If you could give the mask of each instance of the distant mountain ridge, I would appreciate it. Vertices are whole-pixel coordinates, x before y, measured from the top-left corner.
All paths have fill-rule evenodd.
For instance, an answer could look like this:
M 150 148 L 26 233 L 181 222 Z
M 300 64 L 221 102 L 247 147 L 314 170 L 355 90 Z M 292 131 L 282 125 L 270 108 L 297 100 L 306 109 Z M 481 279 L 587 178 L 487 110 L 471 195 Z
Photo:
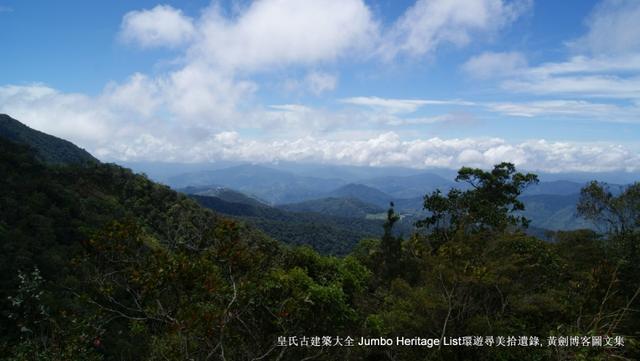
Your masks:
M 526 207 L 522 214 L 531 220 L 531 225 L 535 227 L 554 231 L 561 230 L 570 230 L 586 228 L 594 228 L 591 223 L 577 215 L 577 211 L 576 206 L 579 200 L 579 193 L 565 195 L 551 194 L 544 194 L 526 195 L 519 197 Z
M 80 164 L 93 162 L 98 164 L 99 160 L 83 149 L 66 140 L 38 131 L 29 127 L 6 114 L 0 114 L 0 136 L 16 143 L 26 145 L 34 149 L 38 159 L 46 163 L 53 164 Z
M 225 201 L 235 203 L 246 204 L 254 206 L 264 206 L 268 203 L 248 194 L 242 193 L 226 187 L 220 186 L 216 186 L 214 187 L 189 187 L 178 189 L 180 192 L 194 195 L 216 197 Z
M 554 181 L 542 182 L 529 186 L 522 194 L 527 196 L 534 195 L 570 195 L 579 193 L 583 186 L 584 187 L 585 183 L 581 182 L 576 182 L 561 180 Z
M 172 187 L 181 188 L 189 186 L 209 186 L 214 184 L 231 188 L 247 194 L 252 194 L 273 204 L 292 203 L 321 197 L 328 192 L 343 185 L 343 181 L 336 179 L 328 179 L 300 176 L 292 173 L 258 165 L 240 165 L 227 168 L 183 174 L 169 178 L 169 183 Z
M 328 178 L 321 179 L 297 175 L 289 172 L 262 166 L 244 165 L 211 171 L 203 182 L 214 181 L 224 185 L 219 189 L 226 189 L 226 194 L 215 187 L 193 187 L 187 193 L 215 196 L 231 202 L 256 205 L 261 201 L 273 205 L 278 209 L 290 212 L 313 213 L 335 217 L 363 218 L 381 214 L 388 208 L 390 202 L 394 202 L 396 211 L 403 215 L 412 219 L 420 219 L 427 215 L 423 207 L 424 195 L 439 189 L 445 192 L 454 187 L 465 189 L 468 185 L 450 180 L 436 174 L 424 173 L 394 176 L 379 177 L 348 183 L 343 180 Z M 526 189 L 521 198 L 526 207 L 524 215 L 532 220 L 532 227 L 551 230 L 563 230 L 593 227 L 590 223 L 576 215 L 576 206 L 580 191 L 585 183 L 562 180 L 541 182 Z M 614 194 L 619 193 L 625 186 L 611 185 L 611 189 Z
M 310 212 L 348 218 L 365 218 L 369 215 L 383 213 L 386 209 L 363 201 L 357 198 L 344 198 L 328 197 L 315 200 L 311 200 L 298 203 L 288 204 L 278 206 L 279 209 L 296 212 Z
M 382 233 L 382 220 L 377 220 L 342 217 L 312 212 L 296 212 L 273 207 L 263 204 L 258 205 L 243 203 L 230 202 L 214 196 L 205 196 L 193 194 L 189 196 L 202 206 L 221 214 L 234 217 L 247 223 L 261 230 L 268 235 L 285 243 L 297 245 L 310 245 L 321 253 L 341 255 L 349 252 L 362 238 L 378 238 Z
M 439 189 L 445 192 L 454 187 L 461 188 L 465 188 L 464 184 L 457 183 L 453 181 L 432 173 L 420 173 L 420 174 L 404 176 L 387 176 L 374 178 L 362 181 L 365 185 L 376 188 L 392 196 L 397 199 L 403 199 L 421 197 L 428 193 Z
M 357 199 L 363 202 L 371 204 L 385 209 L 389 207 L 390 202 L 394 201 L 394 197 L 378 189 L 362 184 L 351 183 L 340 187 L 328 193 L 327 196 L 337 198 L 348 198 Z

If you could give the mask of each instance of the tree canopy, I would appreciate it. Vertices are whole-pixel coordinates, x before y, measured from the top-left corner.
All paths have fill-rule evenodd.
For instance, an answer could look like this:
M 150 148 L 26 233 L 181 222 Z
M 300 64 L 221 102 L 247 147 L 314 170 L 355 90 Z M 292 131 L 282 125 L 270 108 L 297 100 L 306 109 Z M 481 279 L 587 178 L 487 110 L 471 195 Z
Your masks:
M 516 213 L 525 209 L 518 197 L 527 186 L 538 182 L 537 175 L 529 173 L 525 174 L 517 172 L 513 164 L 504 162 L 496 165 L 491 171 L 485 171 L 481 169 L 464 167 L 459 170 L 455 180 L 467 184 L 470 189 L 464 190 L 453 188 L 445 195 L 439 190 L 425 196 L 424 201 L 424 209 L 430 212 L 429 216 L 418 222 L 418 227 L 426 227 L 432 231 L 446 236 L 453 232 L 460 231 L 467 233 L 482 230 L 504 231 L 508 227 L 527 227 L 529 220 Z

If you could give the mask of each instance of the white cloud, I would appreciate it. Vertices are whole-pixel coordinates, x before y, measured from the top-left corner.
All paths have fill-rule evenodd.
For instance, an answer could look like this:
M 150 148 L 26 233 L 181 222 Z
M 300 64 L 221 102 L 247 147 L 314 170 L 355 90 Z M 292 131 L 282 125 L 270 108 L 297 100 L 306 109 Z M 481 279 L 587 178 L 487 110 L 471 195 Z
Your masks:
M 627 99 L 640 99 L 640 76 L 623 77 L 606 74 L 600 74 L 598 75 L 572 76 L 542 77 L 536 77 L 508 80 L 503 83 L 503 86 L 506 90 L 543 95 L 550 95 L 565 94 L 596 98 Z
M 221 144 L 226 146 L 230 146 L 234 145 L 238 142 L 239 138 L 239 134 L 237 132 L 233 131 L 226 131 L 228 132 L 223 132 L 219 133 L 214 136 L 214 139 Z
M 270 67 L 297 64 L 311 65 L 333 61 L 349 54 L 349 58 L 381 55 L 389 61 L 400 54 L 419 56 L 432 53 L 438 46 L 445 44 L 460 46 L 468 45 L 474 34 L 492 34 L 514 21 L 530 7 L 531 0 L 479 0 L 470 2 L 463 0 L 419 0 L 385 31 L 363 0 L 264 0 L 252 2 L 231 16 L 224 12 L 221 5 L 215 2 L 205 10 L 196 21 L 186 16 L 181 11 L 166 5 L 159 5 L 149 10 L 132 11 L 124 16 L 121 28 L 121 37 L 125 40 L 146 47 L 163 46 L 174 47 L 189 43 L 189 59 L 206 62 L 227 69 L 251 71 L 264 70 Z
M 640 33 L 638 30 L 638 24 L 640 20 L 640 3 L 636 0 L 605 0 L 596 7 L 588 19 L 587 24 L 589 30 L 586 35 L 568 44 L 578 51 L 586 51 L 596 55 L 604 55 L 631 53 L 640 51 Z
M 109 83 L 105 88 L 102 95 L 104 99 L 115 107 L 132 112 L 138 116 L 142 116 L 149 117 L 157 110 L 161 102 L 161 84 L 143 74 L 135 73 L 124 84 L 118 84 L 114 82 Z
M 445 44 L 452 44 L 456 46 L 463 46 L 468 44 L 474 34 L 494 32 L 513 22 L 530 7 L 530 1 L 479 0 L 474 1 L 456 0 L 418 0 L 413 6 L 409 8 L 384 37 L 380 50 L 381 55 L 390 60 L 400 54 L 407 54 L 411 56 L 421 56 L 431 53 L 439 46 Z
M 432 116 L 414 117 L 403 117 L 391 116 L 380 118 L 386 120 L 382 123 L 395 126 L 412 125 L 417 125 L 441 123 L 450 123 L 465 122 L 471 120 L 473 120 L 473 116 L 467 113 L 459 113 L 449 113 Z
M 336 88 L 338 82 L 338 78 L 334 75 L 326 73 L 314 71 L 308 74 L 305 79 L 309 89 L 313 94 L 319 95 L 325 92 L 333 90 Z
M 260 70 L 273 66 L 281 66 L 295 64 L 305 64 L 309 65 L 334 60 L 355 49 L 361 48 L 370 43 L 370 39 L 376 36 L 377 26 L 368 7 L 360 0 L 329 0 L 325 1 L 305 0 L 265 0 L 253 2 L 235 18 L 225 17 L 218 6 L 211 6 L 199 21 L 200 37 L 190 48 L 190 55 L 225 68 L 248 70 Z
M 278 84 L 278 88 L 287 95 L 301 96 L 307 94 L 311 94 L 315 96 L 319 96 L 336 89 L 339 81 L 339 76 L 336 74 L 313 70 L 308 72 L 303 78 L 288 77 Z
M 41 84 L 35 84 L 22 86 L 10 85 L 0 87 L 0 112 L 8 114 L 24 122 L 29 126 L 38 130 L 64 138 L 84 145 L 104 141 L 115 134 L 114 123 L 116 118 L 110 110 L 104 107 L 97 107 L 93 99 L 81 94 L 72 94 L 60 93 L 54 89 Z
M 426 104 L 426 100 L 412 99 L 394 99 L 374 97 L 353 97 L 351 98 L 345 98 L 340 101 L 344 103 L 370 107 L 376 109 L 380 109 L 389 114 L 410 113 L 414 112 Z
M 510 77 L 502 82 L 502 86 L 505 90 L 540 95 L 567 95 L 591 98 L 601 98 L 631 100 L 640 99 L 640 53 L 612 55 L 603 55 L 595 57 L 581 55 L 572 57 L 565 61 L 544 63 L 534 67 L 522 67 L 512 73 Z
M 499 77 L 511 75 L 524 68 L 526 68 L 527 64 L 526 58 L 520 52 L 507 52 L 501 53 L 485 52 L 470 59 L 462 65 L 462 70 L 474 78 L 485 79 L 493 77 Z
M 411 113 L 426 105 L 450 105 L 471 106 L 475 103 L 461 100 L 440 100 L 418 99 L 405 99 L 383 98 L 372 96 L 370 97 L 355 97 L 345 98 L 340 100 L 342 103 L 368 107 L 382 112 L 388 114 L 398 114 Z
M 265 162 L 288 161 L 298 161 L 371 166 L 404 166 L 416 168 L 437 167 L 456 168 L 467 165 L 486 167 L 504 161 L 514 162 L 519 168 L 550 172 L 585 171 L 591 172 L 620 170 L 631 171 L 640 171 L 640 157 L 637 152 L 619 145 L 607 143 L 589 144 L 535 140 L 518 143 L 510 143 L 500 138 L 478 139 L 444 139 L 438 138 L 403 140 L 395 133 L 389 131 L 367 139 L 333 140 L 307 136 L 299 139 L 268 141 L 245 140 L 235 138 L 232 145 L 226 145 L 215 138 L 207 142 L 196 145 L 193 150 L 198 159 L 228 159 Z
M 238 80 L 227 74 L 203 64 L 193 63 L 166 76 L 163 92 L 166 103 L 166 108 L 176 117 L 182 121 L 196 122 L 204 126 L 227 126 L 236 125 L 239 120 L 236 116 L 239 107 L 244 103 L 249 102 L 253 94 L 259 87 L 254 82 Z
M 640 54 L 636 54 L 612 55 L 602 55 L 595 57 L 580 55 L 574 56 L 563 62 L 554 62 L 544 63 L 535 67 L 524 69 L 528 76 L 544 77 L 558 75 L 566 75 L 604 73 L 622 74 L 632 72 L 640 72 Z
M 195 30 L 192 19 L 186 16 L 179 10 L 167 5 L 158 5 L 152 9 L 148 10 L 132 11 L 126 14 L 123 18 L 121 26 L 120 35 L 125 42 L 136 43 L 144 47 L 175 47 L 184 44 L 194 36 Z
M 487 108 L 493 111 L 509 115 L 526 117 L 547 116 L 562 116 L 567 117 L 595 119 L 602 121 L 613 122 L 640 122 L 640 106 L 624 106 L 608 103 L 597 103 L 580 100 L 566 100 L 558 99 L 515 103 L 490 103 L 486 104 Z
M 502 83 L 504 90 L 541 95 L 560 95 L 576 97 L 616 99 L 637 102 L 640 97 L 640 34 L 637 30 L 637 24 L 640 17 L 640 2 L 633 0 L 606 0 L 597 5 L 587 21 L 588 30 L 586 34 L 574 41 L 568 43 L 570 49 L 579 54 L 564 61 L 550 62 L 527 68 L 521 68 L 509 79 Z

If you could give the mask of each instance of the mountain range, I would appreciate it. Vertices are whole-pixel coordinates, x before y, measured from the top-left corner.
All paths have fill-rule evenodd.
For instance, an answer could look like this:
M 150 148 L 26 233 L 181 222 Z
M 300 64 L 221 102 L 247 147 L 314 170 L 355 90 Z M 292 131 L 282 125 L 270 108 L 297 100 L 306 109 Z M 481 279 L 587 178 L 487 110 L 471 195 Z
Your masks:
M 439 189 L 445 192 L 454 187 L 463 188 L 467 185 L 454 182 L 454 173 L 450 170 L 437 169 L 428 171 L 402 168 L 383 168 L 293 164 L 261 165 L 224 162 L 216 164 L 174 164 L 166 168 L 164 173 L 157 171 L 158 163 L 137 163 L 133 164 L 161 178 L 173 188 L 190 195 L 201 204 L 218 212 L 243 219 L 271 235 L 296 244 L 309 243 L 328 252 L 343 253 L 360 238 L 379 234 L 384 213 L 391 202 L 403 217 L 402 232 L 411 232 L 411 221 L 427 215 L 422 209 L 424 195 Z M 528 188 L 521 197 L 526 208 L 523 214 L 532 220 L 532 227 L 550 230 L 566 230 L 592 227 L 590 223 L 578 217 L 575 208 L 581 188 L 586 184 L 580 181 L 557 179 L 558 175 L 542 175 L 543 181 Z M 91 154 L 67 141 L 32 129 L 7 115 L 0 115 L 0 136 L 15 142 L 30 145 L 40 160 L 53 164 L 78 164 L 98 161 Z M 625 186 L 614 184 L 610 188 L 614 194 L 620 192 Z M 300 226 L 303 222 L 312 223 L 318 227 L 307 227 L 303 232 Z M 337 234 L 345 240 L 333 244 Z M 332 235 L 328 237 L 319 236 L 323 232 Z
M 347 216 L 374 219 L 386 210 L 392 201 L 397 212 L 410 219 L 418 219 L 426 215 L 423 209 L 423 196 L 438 189 L 445 192 L 454 187 L 465 189 L 468 185 L 447 179 L 442 175 L 426 172 L 400 172 L 402 175 L 390 175 L 367 178 L 356 178 L 355 183 L 347 180 L 355 180 L 352 172 L 341 172 L 350 176 L 345 179 L 326 176 L 325 178 L 310 176 L 312 166 L 303 167 L 305 175 L 261 165 L 246 164 L 238 166 L 202 172 L 194 172 L 172 177 L 173 185 L 195 183 L 203 190 L 209 190 L 207 194 L 200 192 L 199 194 L 216 196 L 210 190 L 222 187 L 244 193 L 246 197 L 289 211 L 307 212 L 339 217 Z M 522 214 L 532 220 L 531 227 L 549 230 L 568 230 L 593 227 L 590 223 L 579 217 L 575 211 L 580 191 L 586 183 L 567 180 L 552 180 L 540 182 L 527 188 L 521 197 L 526 209 Z M 625 186 L 613 184 L 609 186 L 614 194 L 619 193 Z M 368 172 L 360 171 L 358 176 L 366 176 Z M 341 174 L 334 168 L 333 176 Z M 376 170 L 377 175 L 383 174 L 382 170 Z M 187 193 L 199 193 L 191 190 Z M 206 186 L 213 183 L 217 186 Z

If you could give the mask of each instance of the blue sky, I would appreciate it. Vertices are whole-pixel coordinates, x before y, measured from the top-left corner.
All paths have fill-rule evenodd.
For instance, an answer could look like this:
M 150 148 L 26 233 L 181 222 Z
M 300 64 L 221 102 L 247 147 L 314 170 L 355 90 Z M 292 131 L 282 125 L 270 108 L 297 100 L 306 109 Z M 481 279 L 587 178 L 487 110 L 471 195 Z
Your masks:
M 257 162 L 294 161 L 381 166 L 398 165 L 420 168 L 434 167 L 487 166 L 507 159 L 526 169 L 549 171 L 640 171 L 640 29 L 640 1 L 420 0 L 416 1 L 306 0 L 133 2 L 39 1 L 0 1 L 0 40 L 5 54 L 0 60 L 0 110 L 35 128 L 71 140 L 105 160 L 209 161 L 238 160 Z

